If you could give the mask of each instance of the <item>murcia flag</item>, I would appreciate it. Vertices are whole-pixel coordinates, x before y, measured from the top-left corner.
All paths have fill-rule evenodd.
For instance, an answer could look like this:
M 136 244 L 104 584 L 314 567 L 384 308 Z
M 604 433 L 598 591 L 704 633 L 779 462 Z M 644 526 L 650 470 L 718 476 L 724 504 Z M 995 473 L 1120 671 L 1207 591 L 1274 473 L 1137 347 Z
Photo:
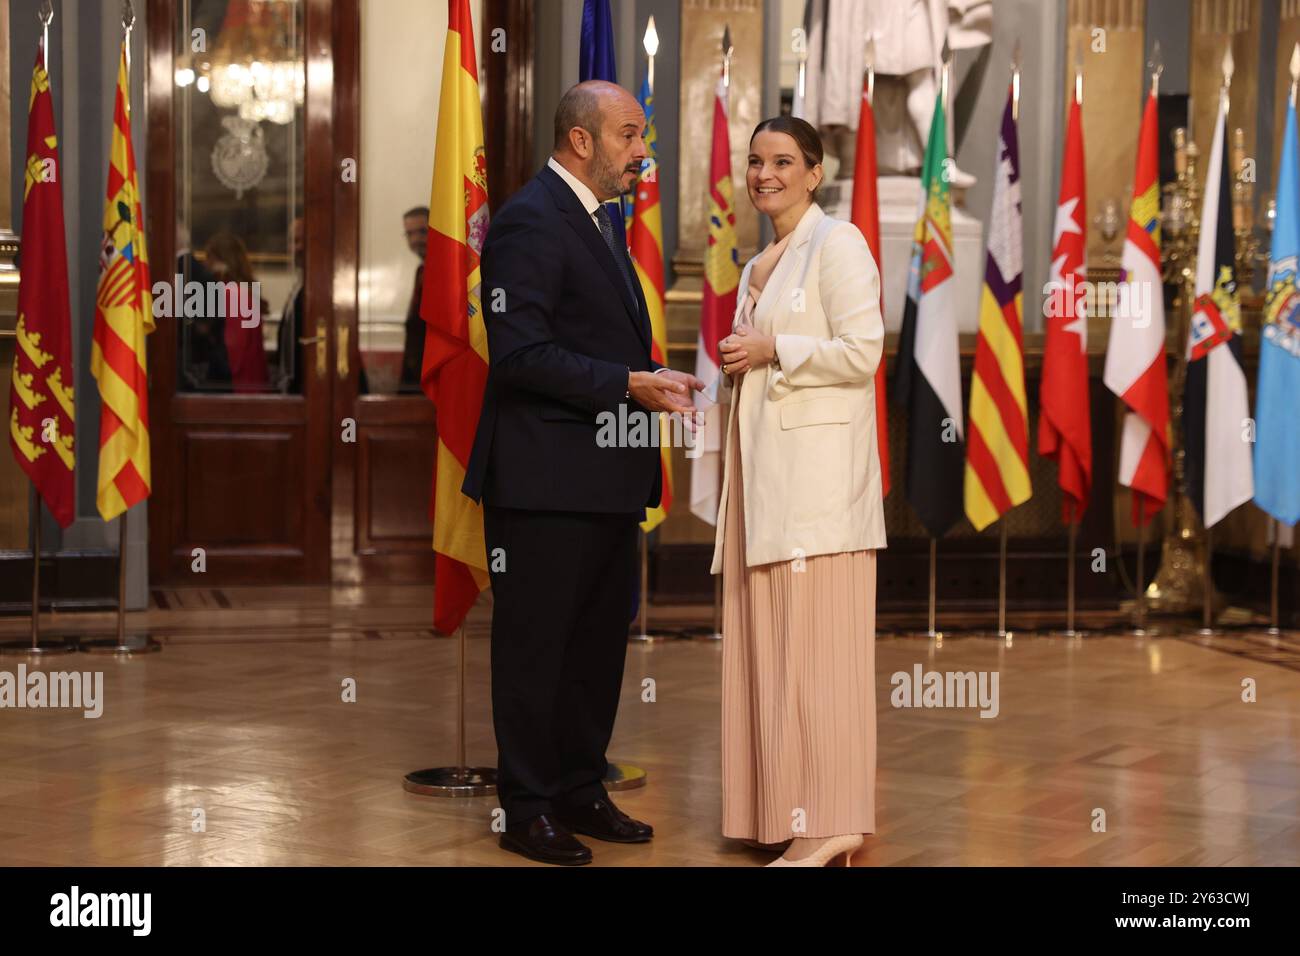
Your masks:
M 1187 345 L 1187 372 L 1184 399 L 1185 464 L 1188 495 L 1200 513 L 1205 527 L 1210 528 L 1253 495 L 1248 392 L 1241 356 L 1241 318 L 1236 279 L 1229 162 L 1225 141 L 1227 91 L 1221 97 L 1208 163 L 1199 238 L 1195 300 Z
M 1024 370 L 1022 320 L 1023 298 L 1023 235 L 1017 129 L 1013 109 L 1014 90 L 1009 90 L 1002 118 L 975 360 L 970 392 L 964 492 L 965 513 L 976 530 L 981 530 L 1031 496 L 1028 449 L 1027 403 Z
M 45 66 L 44 46 L 39 47 L 31 82 L 23 203 L 21 275 L 17 301 L 17 335 L 10 394 L 9 434 L 14 456 L 61 527 L 67 528 L 74 519 L 74 408 L 68 272 L 58 150 L 49 80 Z
M 1264 323 L 1261 337 L 1256 410 L 1256 441 L 1254 452 L 1255 503 L 1263 510 L 1287 527 L 1300 521 L 1300 320 L 1300 291 L 1297 287 L 1297 265 L 1300 260 L 1300 158 L 1298 154 L 1296 105 L 1294 97 L 1289 101 L 1276 188 L 1276 218 L 1272 236 Z
M 892 399 L 908 411 L 908 442 L 905 487 L 907 499 L 931 536 L 940 538 L 963 514 L 964 439 L 957 326 L 954 300 L 953 257 L 949 187 L 943 171 L 947 156 L 942 95 L 937 97 L 922 170 L 922 210 L 917 224 Z
M 448 24 L 441 83 L 421 315 L 427 327 L 420 385 L 437 409 L 438 437 L 431 507 L 435 561 L 434 624 L 443 633 L 454 632 L 489 582 L 481 505 L 461 493 L 487 381 L 488 353 L 480 299 L 480 254 L 488 227 L 486 164 L 476 61 L 469 0 L 448 0 Z
M 96 502 L 103 520 L 112 520 L 149 495 L 151 478 L 148 409 L 146 335 L 154 330 L 148 259 L 130 123 L 128 44 L 124 40 L 120 56 L 111 147 L 92 350 L 91 369 L 101 394 L 100 451 Z
M 729 333 L 735 316 L 740 272 L 735 225 L 734 190 L 732 176 L 728 127 L 727 90 L 720 74 L 715 92 L 709 182 L 709 238 L 704 260 L 704 283 L 695 375 L 703 383 L 715 383 L 720 375 L 720 354 L 717 343 Z M 696 406 L 704 412 L 703 433 L 696 436 L 699 454 L 693 461 L 691 477 L 691 512 L 710 524 L 716 523 L 719 504 L 722 434 L 727 418 L 725 405 L 713 404 L 700 392 L 694 394 Z
M 1141 124 L 1133 192 L 1126 239 L 1121 259 L 1121 285 L 1110 331 L 1103 380 L 1107 387 L 1126 405 L 1120 444 L 1119 483 L 1133 490 L 1132 504 L 1134 525 L 1144 525 L 1164 506 L 1168 492 L 1169 409 L 1165 347 L 1165 328 L 1160 251 L 1157 100 L 1153 91 L 1148 97 Z
M 1038 451 L 1044 457 L 1057 462 L 1064 524 L 1080 522 L 1089 502 L 1092 470 L 1089 381 L 1087 349 L 1087 301 L 1083 291 L 1086 278 L 1086 200 L 1084 155 L 1080 103 L 1072 97 L 1068 117 L 1045 312 L 1046 330 L 1040 391 Z

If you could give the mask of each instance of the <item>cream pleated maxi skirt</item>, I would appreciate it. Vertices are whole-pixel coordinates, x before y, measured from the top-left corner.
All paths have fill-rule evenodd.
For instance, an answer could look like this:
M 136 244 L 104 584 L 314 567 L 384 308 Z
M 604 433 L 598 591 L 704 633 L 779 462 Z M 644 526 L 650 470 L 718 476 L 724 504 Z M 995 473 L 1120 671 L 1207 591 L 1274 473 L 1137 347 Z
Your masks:
M 728 453 L 730 474 L 724 533 L 722 723 L 723 836 L 775 844 L 794 837 L 817 838 L 875 831 L 876 722 L 874 669 L 876 553 L 868 550 L 805 558 L 801 572 L 790 561 L 746 568 L 738 416 L 732 422 Z

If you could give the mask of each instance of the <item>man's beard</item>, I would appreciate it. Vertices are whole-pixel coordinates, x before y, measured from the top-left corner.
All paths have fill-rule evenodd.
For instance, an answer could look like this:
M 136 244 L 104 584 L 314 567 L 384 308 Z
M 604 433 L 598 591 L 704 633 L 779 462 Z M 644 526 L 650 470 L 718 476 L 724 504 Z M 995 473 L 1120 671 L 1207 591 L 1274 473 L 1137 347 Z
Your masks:
M 593 179 L 604 195 L 619 196 L 629 193 L 635 185 L 635 178 L 631 184 L 625 187 L 623 181 L 623 177 L 628 170 L 616 168 L 610 161 L 608 154 L 604 152 L 598 140 L 594 140 L 594 150 Z

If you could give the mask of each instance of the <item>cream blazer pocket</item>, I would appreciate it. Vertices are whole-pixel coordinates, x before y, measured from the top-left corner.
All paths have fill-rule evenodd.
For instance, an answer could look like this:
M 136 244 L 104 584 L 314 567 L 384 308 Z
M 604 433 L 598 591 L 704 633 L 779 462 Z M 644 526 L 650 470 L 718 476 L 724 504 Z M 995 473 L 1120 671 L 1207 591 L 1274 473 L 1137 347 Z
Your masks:
M 841 465 L 851 456 L 849 427 L 851 412 L 847 399 L 836 395 L 810 397 L 793 396 L 779 404 L 782 449 L 788 474 L 785 485 L 791 490 L 787 499 L 789 510 L 788 519 L 791 526 L 814 525 L 844 510 L 847 505 L 847 488 Z

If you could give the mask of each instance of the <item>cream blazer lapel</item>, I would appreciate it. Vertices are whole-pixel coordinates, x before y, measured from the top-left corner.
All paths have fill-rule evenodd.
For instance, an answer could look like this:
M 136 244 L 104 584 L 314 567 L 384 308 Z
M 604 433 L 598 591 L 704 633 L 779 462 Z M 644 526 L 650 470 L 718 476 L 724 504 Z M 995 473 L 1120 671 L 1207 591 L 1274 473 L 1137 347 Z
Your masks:
M 802 216 L 791 237 L 790 244 L 761 293 L 755 309 L 754 320 L 755 327 L 765 334 L 772 334 L 771 316 L 774 305 L 782 299 L 789 284 L 795 276 L 804 274 L 803 266 L 810 252 L 809 242 L 817 225 L 826 216 L 820 206 L 814 202 Z

